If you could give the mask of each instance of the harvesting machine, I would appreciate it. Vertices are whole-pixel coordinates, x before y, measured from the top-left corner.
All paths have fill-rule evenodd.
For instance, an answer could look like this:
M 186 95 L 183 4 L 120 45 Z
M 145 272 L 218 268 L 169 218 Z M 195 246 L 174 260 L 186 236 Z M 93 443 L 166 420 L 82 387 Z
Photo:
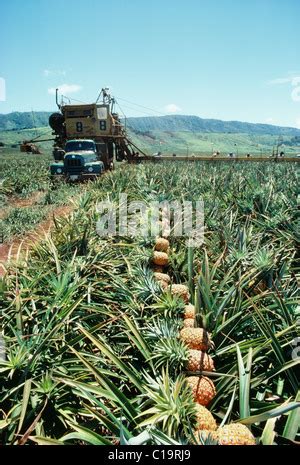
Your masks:
M 89 104 L 72 104 L 58 103 L 58 95 L 56 91 L 56 102 L 60 111 L 52 114 L 49 119 L 49 123 L 55 137 L 53 154 L 55 161 L 50 167 L 52 176 L 64 176 L 71 180 L 99 177 L 103 170 L 112 169 L 115 161 L 121 161 L 125 160 L 130 163 L 137 163 L 141 155 L 146 156 L 135 144 L 128 139 L 126 131 L 118 115 L 114 110 L 115 101 L 106 88 L 101 91 L 96 103 Z M 102 102 L 98 103 L 101 96 Z

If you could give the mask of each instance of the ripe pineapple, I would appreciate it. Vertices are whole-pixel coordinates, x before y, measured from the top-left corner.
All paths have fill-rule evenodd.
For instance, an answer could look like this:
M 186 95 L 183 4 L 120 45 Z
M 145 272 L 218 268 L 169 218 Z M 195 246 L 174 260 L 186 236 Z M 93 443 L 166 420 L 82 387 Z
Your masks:
M 169 265 L 168 264 L 168 255 L 164 252 L 162 252 L 154 251 L 153 256 L 153 261 L 154 265 L 163 266 Z
M 196 431 L 203 430 L 215 431 L 217 428 L 217 424 L 214 418 L 207 408 L 199 404 L 195 404 L 196 410 L 196 424 L 195 429 Z
M 204 406 L 208 405 L 215 396 L 216 392 L 215 387 L 213 383 L 209 378 L 205 377 L 190 376 L 186 378 L 188 384 L 192 390 L 194 399 L 197 403 Z
M 182 340 L 183 340 L 190 349 L 194 349 L 198 350 L 207 351 L 212 345 L 208 332 L 202 328 L 183 328 L 180 332 L 180 336 Z
M 194 350 L 190 349 L 188 352 L 188 362 L 186 367 L 187 371 L 215 371 L 214 362 L 210 355 L 209 355 L 204 352 L 198 350 Z
M 185 306 L 184 313 L 184 319 L 194 319 L 195 317 L 195 306 L 191 304 L 189 304 Z
M 156 239 L 155 248 L 156 251 L 167 252 L 169 248 L 169 241 L 167 239 L 158 237 L 160 238 L 158 238 Z
M 218 440 L 220 445 L 256 445 L 255 439 L 251 432 L 246 426 L 240 423 L 231 423 L 233 424 L 226 425 L 218 429 Z
M 168 285 L 165 281 L 161 280 L 159 280 L 157 281 L 163 290 L 164 290 L 166 289 Z
M 172 295 L 176 295 L 182 297 L 182 298 L 186 304 L 187 302 L 188 304 L 190 297 L 189 291 L 187 286 L 179 284 L 173 284 L 168 287 Z
M 183 320 L 183 326 L 184 328 L 193 327 L 195 326 L 195 319 L 193 318 L 187 318 Z
M 155 272 L 154 271 L 154 276 L 156 280 L 161 281 L 162 281 L 167 285 L 169 285 L 171 281 L 171 279 L 169 275 L 165 273 Z

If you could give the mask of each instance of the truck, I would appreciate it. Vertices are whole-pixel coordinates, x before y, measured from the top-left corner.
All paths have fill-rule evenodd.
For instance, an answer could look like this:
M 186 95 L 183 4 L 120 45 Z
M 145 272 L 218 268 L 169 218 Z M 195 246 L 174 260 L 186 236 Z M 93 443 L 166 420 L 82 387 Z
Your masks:
M 55 161 L 50 166 L 51 178 L 61 178 L 63 177 L 70 182 L 76 181 L 93 180 L 100 176 L 104 172 L 105 168 L 104 163 L 101 159 L 101 149 L 97 145 L 93 139 L 75 139 L 66 141 L 64 150 L 56 148 L 55 155 Z

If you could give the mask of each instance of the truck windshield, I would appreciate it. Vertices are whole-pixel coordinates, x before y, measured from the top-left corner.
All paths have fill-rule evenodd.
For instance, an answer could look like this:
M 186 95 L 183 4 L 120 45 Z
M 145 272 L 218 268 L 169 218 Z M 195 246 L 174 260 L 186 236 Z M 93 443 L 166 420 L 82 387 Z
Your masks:
M 71 142 L 67 142 L 65 148 L 66 152 L 79 151 L 95 151 L 95 145 L 93 142 L 89 141 L 69 141 Z

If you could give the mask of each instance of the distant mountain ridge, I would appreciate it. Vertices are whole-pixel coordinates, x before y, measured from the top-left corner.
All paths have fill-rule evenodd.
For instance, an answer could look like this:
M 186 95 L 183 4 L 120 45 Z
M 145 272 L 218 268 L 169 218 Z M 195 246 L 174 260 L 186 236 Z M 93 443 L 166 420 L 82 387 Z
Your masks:
M 193 132 L 216 133 L 236 133 L 255 134 L 259 135 L 266 134 L 282 136 L 300 136 L 300 129 L 289 127 L 276 126 L 267 124 L 242 122 L 236 121 L 226 121 L 215 119 L 205 119 L 197 116 L 181 115 L 169 115 L 165 116 L 137 117 L 130 117 L 126 119 L 127 126 L 135 132 L 143 132 L 159 130 L 159 131 L 174 132 L 184 131 Z M 0 114 L 0 131 L 30 129 L 36 127 L 48 126 L 48 119 L 51 112 L 15 112 L 7 114 Z
M 48 126 L 48 121 L 49 115 L 53 112 L 13 112 L 8 114 L 0 114 L 0 131 L 14 130 L 31 129 L 35 127 L 41 127 Z
M 264 134 L 288 136 L 300 136 L 300 129 L 289 127 L 273 126 L 273 125 L 257 123 L 251 123 L 235 121 L 226 121 L 214 119 L 204 119 L 197 116 L 177 115 L 166 115 L 168 116 L 150 117 L 132 117 L 127 119 L 127 126 L 136 131 L 153 131 L 157 130 L 164 131 L 175 131 L 204 132 L 209 133 L 213 132 L 218 133 L 235 133 L 260 134 Z

